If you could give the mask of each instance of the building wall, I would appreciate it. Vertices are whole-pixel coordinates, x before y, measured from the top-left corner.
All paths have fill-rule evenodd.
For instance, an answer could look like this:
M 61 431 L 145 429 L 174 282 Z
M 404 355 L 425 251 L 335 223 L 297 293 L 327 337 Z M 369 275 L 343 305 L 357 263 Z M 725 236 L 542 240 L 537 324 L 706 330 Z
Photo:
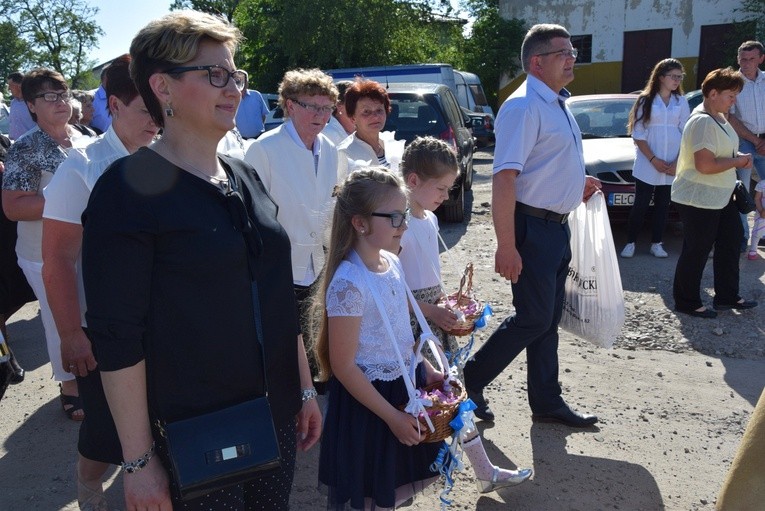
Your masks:
M 671 55 L 683 62 L 687 75 L 683 85 L 686 90 L 695 89 L 701 27 L 741 21 L 744 16 L 734 10 L 740 8 L 741 2 L 732 0 L 542 0 L 531 3 L 526 0 L 500 0 L 500 14 L 506 18 L 518 18 L 524 20 L 528 26 L 539 23 L 554 23 L 562 25 L 573 35 L 592 35 L 592 63 L 576 64 L 575 79 L 568 88 L 575 94 L 621 92 L 621 84 L 624 38 L 624 32 L 657 29 L 672 29 Z M 523 80 L 523 76 L 507 78 L 506 83 L 501 84 L 500 98 L 504 100 Z

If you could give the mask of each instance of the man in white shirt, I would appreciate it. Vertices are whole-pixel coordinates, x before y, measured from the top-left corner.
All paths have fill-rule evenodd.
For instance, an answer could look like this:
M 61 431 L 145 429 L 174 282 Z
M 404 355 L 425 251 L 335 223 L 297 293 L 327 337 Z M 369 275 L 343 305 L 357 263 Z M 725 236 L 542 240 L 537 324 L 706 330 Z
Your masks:
M 9 106 L 10 110 L 9 117 L 9 139 L 16 140 L 36 126 L 35 122 L 32 118 L 26 103 L 23 98 L 21 90 L 21 84 L 24 76 L 18 72 L 13 72 L 7 77 L 8 83 L 8 87 L 12 95 L 12 99 Z
M 473 412 L 479 419 L 492 421 L 495 417 L 483 395 L 484 390 L 522 351 L 526 350 L 528 399 L 533 421 L 561 423 L 570 427 L 588 427 L 599 421 L 596 416 L 573 411 L 564 400 L 558 377 L 558 326 L 563 308 L 564 288 L 571 256 L 568 214 L 600 188 L 600 181 L 586 175 L 580 129 L 564 101 L 570 94 L 565 88 L 573 79 L 577 51 L 573 48 L 568 31 L 560 25 L 540 24 L 532 27 L 526 35 L 522 47 L 522 63 L 528 79 L 502 104 L 496 119 L 496 146 L 493 169 L 492 207 L 497 244 L 494 269 L 502 277 L 511 281 L 515 314 L 505 319 L 464 368 L 466 391 L 477 407 Z
M 758 68 L 765 60 L 765 47 L 760 41 L 746 41 L 739 46 L 737 58 L 744 81 L 744 87 L 737 97 L 736 102 L 730 110 L 729 120 L 739 137 L 739 152 L 753 154 L 753 166 L 760 180 L 765 179 L 765 73 Z M 737 169 L 737 176 L 749 190 L 751 182 L 752 167 L 747 169 Z M 744 237 L 740 251 L 744 252 L 748 244 L 749 230 L 747 215 L 742 215 L 742 222 L 744 229 Z

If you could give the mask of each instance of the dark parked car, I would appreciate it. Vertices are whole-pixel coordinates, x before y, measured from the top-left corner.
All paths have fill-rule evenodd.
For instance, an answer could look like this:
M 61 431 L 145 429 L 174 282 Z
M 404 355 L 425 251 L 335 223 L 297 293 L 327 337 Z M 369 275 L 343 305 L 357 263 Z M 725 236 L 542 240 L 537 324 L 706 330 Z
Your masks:
M 461 108 L 465 117 L 465 123 L 471 131 L 476 142 L 476 146 L 480 148 L 490 146 L 495 143 L 494 120 L 491 116 L 485 113 L 472 111 L 462 106 Z
M 445 222 L 463 222 L 465 194 L 472 187 L 473 169 L 473 155 L 475 148 L 475 142 L 471 133 L 465 123 L 465 117 L 452 92 L 447 86 L 438 84 L 392 83 L 388 87 L 388 93 L 391 100 L 391 111 L 384 126 L 384 131 L 395 131 L 397 140 L 404 140 L 408 143 L 418 136 L 432 136 L 444 140 L 452 146 L 458 155 L 460 174 L 451 190 L 449 199 L 440 206 L 436 212 Z
M 698 90 L 691 91 L 685 94 L 685 98 L 687 99 L 691 111 L 703 101 L 703 95 L 701 89 L 696 89 Z

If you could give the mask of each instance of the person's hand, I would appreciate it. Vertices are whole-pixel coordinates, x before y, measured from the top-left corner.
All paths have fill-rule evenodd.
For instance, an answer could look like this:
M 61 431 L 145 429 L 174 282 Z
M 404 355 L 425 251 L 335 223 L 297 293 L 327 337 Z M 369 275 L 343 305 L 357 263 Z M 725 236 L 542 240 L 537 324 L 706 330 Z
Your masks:
M 660 173 L 667 174 L 670 168 L 670 164 L 666 161 L 658 157 L 654 157 L 650 162 L 653 167 Z
M 94 371 L 97 365 L 92 350 L 92 346 L 90 341 L 82 330 L 79 329 L 70 335 L 65 335 L 61 337 L 61 353 L 64 370 L 76 376 L 85 377 L 89 371 Z
M 585 185 L 583 195 L 583 202 L 587 202 L 592 195 L 601 189 L 602 185 L 599 179 L 592 176 L 586 176 Z
M 765 155 L 765 139 L 758 138 L 756 143 L 754 144 L 755 148 L 757 154 L 764 155 Z
M 759 212 L 759 214 L 760 218 L 765 219 L 765 210 L 763 210 Z
M 747 153 L 739 153 L 736 159 L 737 165 L 736 163 L 736 168 L 745 169 L 752 167 L 753 160 L 751 154 Z
M 0 173 L 4 172 L 4 162 L 0 161 Z
M 427 318 L 440 328 L 446 331 L 448 331 L 455 327 L 457 321 L 457 317 L 455 313 L 444 306 L 432 305 L 428 311 Z
M 144 468 L 131 474 L 124 474 L 123 481 L 126 507 L 126 511 L 172 511 L 173 507 L 171 502 L 168 481 L 168 477 L 156 454 Z
M 509 280 L 513 283 L 517 283 L 522 270 L 522 259 L 517 249 L 513 246 L 511 247 L 498 247 L 495 253 L 495 272 L 507 280 Z
M 677 160 L 674 161 L 667 164 L 667 170 L 665 173 L 672 176 L 676 175 Z
M 304 403 L 297 415 L 297 449 L 306 453 L 320 438 L 322 426 L 322 416 L 316 399 L 310 399 Z
M 396 410 L 392 417 L 386 423 L 398 440 L 403 444 L 409 446 L 413 446 L 418 444 L 424 440 L 427 426 L 423 426 L 415 417 L 405 412 Z

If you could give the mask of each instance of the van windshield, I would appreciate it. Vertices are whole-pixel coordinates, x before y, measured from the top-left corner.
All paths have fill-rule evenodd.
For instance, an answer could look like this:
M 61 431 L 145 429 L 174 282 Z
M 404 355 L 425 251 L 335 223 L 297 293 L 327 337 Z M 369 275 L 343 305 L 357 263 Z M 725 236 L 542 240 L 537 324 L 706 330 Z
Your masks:
M 484 91 L 480 84 L 470 84 L 469 87 L 474 99 L 476 105 L 483 106 L 489 105 L 488 104 Z

